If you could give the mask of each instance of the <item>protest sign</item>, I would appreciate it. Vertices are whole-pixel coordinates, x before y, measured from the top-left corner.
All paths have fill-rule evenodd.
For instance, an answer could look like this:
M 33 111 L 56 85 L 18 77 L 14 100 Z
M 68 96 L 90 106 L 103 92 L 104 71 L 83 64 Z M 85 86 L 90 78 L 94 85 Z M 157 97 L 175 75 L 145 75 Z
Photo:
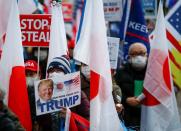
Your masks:
M 55 112 L 61 110 L 61 107 L 73 107 L 80 104 L 81 97 L 80 78 L 80 72 L 77 72 L 69 74 L 60 76 L 61 77 L 54 77 L 50 79 L 45 79 L 35 82 L 35 90 L 36 114 L 39 115 Z
M 20 20 L 22 35 L 22 40 L 23 46 L 47 46 L 49 45 L 50 35 L 51 16 L 52 15 L 36 15 L 32 14 L 34 15 L 20 15 Z
M 119 38 L 109 37 L 108 36 L 108 41 L 109 55 L 111 67 L 111 69 L 116 69 L 117 67 L 118 56 L 119 46 L 120 39 Z
M 123 7 L 122 0 L 103 0 L 104 4 L 104 8 L 105 20 L 108 21 L 121 21 L 121 19 L 123 12 Z
M 157 12 L 157 1 L 155 0 L 142 0 L 142 4 L 144 13 L 145 14 L 145 18 L 153 19 L 156 18 Z

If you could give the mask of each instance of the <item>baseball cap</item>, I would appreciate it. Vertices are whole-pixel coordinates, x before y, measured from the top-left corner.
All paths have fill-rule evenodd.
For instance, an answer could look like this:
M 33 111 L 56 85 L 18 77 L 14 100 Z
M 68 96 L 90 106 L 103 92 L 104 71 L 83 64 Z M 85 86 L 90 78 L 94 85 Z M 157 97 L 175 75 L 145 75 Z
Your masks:
M 27 60 L 25 63 L 25 70 L 36 71 L 38 70 L 38 66 L 36 61 L 32 60 Z

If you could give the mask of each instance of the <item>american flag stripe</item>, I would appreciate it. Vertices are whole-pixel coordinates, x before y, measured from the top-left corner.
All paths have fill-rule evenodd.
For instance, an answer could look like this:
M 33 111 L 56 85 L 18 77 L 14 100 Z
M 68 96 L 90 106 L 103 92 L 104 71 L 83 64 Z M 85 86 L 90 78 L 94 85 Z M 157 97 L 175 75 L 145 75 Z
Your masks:
M 176 60 L 176 58 L 173 53 L 174 52 L 169 51 L 170 63 L 172 76 L 174 84 L 178 87 L 181 88 L 181 81 L 180 83 L 181 74 L 179 74 L 180 70 L 181 70 L 181 66 L 178 62 L 180 61 Z
M 172 72 L 172 75 L 174 83 L 177 87 L 181 88 L 181 80 L 180 82 L 181 75 L 181 71 L 180 73 L 181 70 L 175 65 L 176 64 L 172 62 L 174 61 L 170 60 L 170 64 Z M 173 58 L 178 58 L 176 56 Z M 175 55 L 173 51 L 172 54 L 174 54 Z M 177 61 L 178 63 L 178 60 Z
M 79 75 L 77 76 L 73 79 L 72 80 L 72 84 L 76 86 L 80 84 L 80 76 Z
M 171 33 L 167 30 L 166 33 L 167 33 L 167 37 L 168 39 L 177 50 L 181 53 L 181 45 L 180 44 Z
M 171 51 L 169 51 L 169 55 L 170 59 L 175 65 L 177 68 L 181 70 L 181 65 L 176 61 L 174 56 L 173 55 Z
M 80 84 L 80 78 L 81 77 L 77 76 L 76 77 L 70 80 L 64 82 L 65 85 L 68 86 L 76 86 Z

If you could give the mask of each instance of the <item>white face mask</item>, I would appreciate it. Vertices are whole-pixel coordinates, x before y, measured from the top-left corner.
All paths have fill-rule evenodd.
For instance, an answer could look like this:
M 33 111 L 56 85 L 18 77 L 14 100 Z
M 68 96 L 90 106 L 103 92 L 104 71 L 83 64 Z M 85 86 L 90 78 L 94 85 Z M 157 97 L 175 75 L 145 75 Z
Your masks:
M 49 73 L 49 78 L 55 78 L 60 77 L 66 74 L 63 73 L 65 72 L 60 72 L 56 73 L 58 72 L 52 72 L 54 73 Z
M 82 74 L 88 79 L 90 79 L 90 70 L 89 66 L 82 66 L 81 69 Z
M 34 82 L 40 79 L 37 77 L 26 77 L 26 84 L 28 88 L 28 86 L 33 87 L 34 86 Z
M 147 57 L 143 56 L 134 56 L 136 57 L 132 57 L 130 62 L 131 62 L 132 67 L 135 69 L 139 70 L 144 69 L 147 63 Z

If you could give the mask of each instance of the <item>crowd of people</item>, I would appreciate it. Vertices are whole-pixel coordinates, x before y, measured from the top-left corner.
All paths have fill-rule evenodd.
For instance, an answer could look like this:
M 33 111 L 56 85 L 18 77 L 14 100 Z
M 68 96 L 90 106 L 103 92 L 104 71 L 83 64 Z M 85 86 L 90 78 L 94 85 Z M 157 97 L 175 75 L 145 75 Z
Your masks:
M 91 79 L 89 66 L 83 63 L 78 62 L 73 59 L 73 54 L 74 44 L 70 39 L 68 44 L 69 52 L 67 55 L 58 56 L 52 59 L 50 63 L 44 62 L 41 67 L 36 58 L 27 56 L 30 54 L 26 54 L 25 63 L 25 67 L 26 83 L 31 114 L 31 119 L 32 123 L 33 131 L 65 131 L 65 126 L 66 116 L 69 109 L 66 107 L 59 107 L 62 108 L 58 111 L 44 114 L 40 115 L 37 115 L 37 110 L 41 109 L 41 103 L 49 103 L 53 102 L 52 95 L 63 91 L 63 84 L 58 82 L 58 84 L 53 81 L 54 78 L 60 78 L 63 76 L 79 71 L 80 73 L 80 79 L 81 97 L 80 104 L 76 106 L 70 108 L 71 112 L 75 113 L 84 119 L 88 121 L 90 120 L 90 79 Z M 141 97 L 143 90 L 143 84 L 145 76 L 147 65 L 149 55 L 146 47 L 143 43 L 135 42 L 130 45 L 128 51 L 128 59 L 126 63 L 121 63 L 121 65 L 118 65 L 117 69 L 111 69 L 112 81 L 112 94 L 114 101 L 116 110 L 120 120 L 120 126 L 124 128 L 124 131 L 139 131 L 141 122 L 141 106 L 144 99 L 145 98 Z M 25 131 L 15 114 L 4 104 L 4 100 L 5 92 L 0 88 L 0 131 Z M 36 89 L 39 99 L 36 99 L 36 93 Z M 36 81 L 40 81 L 36 87 Z M 177 98 L 180 95 L 178 90 Z M 47 62 L 47 59 L 43 60 Z
M 41 69 L 35 60 L 25 60 L 25 67 L 26 81 L 29 99 L 31 115 L 33 127 L 33 131 L 53 131 L 64 130 L 65 125 L 65 121 L 67 109 L 66 107 L 62 107 L 60 111 L 37 116 L 36 111 L 36 103 L 38 105 L 42 102 L 49 101 L 52 99 L 52 95 L 54 91 L 54 83 L 52 78 L 57 78 L 76 71 L 80 71 L 81 79 L 81 104 L 69 109 L 73 112 L 88 120 L 89 122 L 90 116 L 90 68 L 84 64 L 80 64 L 76 65 L 76 69 L 71 69 L 70 57 L 65 55 L 59 57 L 53 58 L 49 64 L 47 70 L 47 79 L 42 80 L 38 85 L 38 94 L 40 99 L 35 102 L 35 82 L 42 79 Z M 116 70 L 112 70 L 112 93 L 114 100 L 116 109 L 121 122 L 126 128 L 124 129 L 139 131 L 140 129 L 141 109 L 142 99 L 139 98 L 139 96 L 142 92 L 143 86 L 148 57 L 147 49 L 144 44 L 136 42 L 132 44 L 129 48 L 128 55 L 128 62 Z M 14 129 L 19 131 L 24 130 L 19 122 L 17 117 L 3 104 L 4 94 L 3 90 L 0 90 L 0 129 L 5 130 L 12 130 Z
M 49 64 L 47 70 L 47 79 L 42 80 L 38 85 L 38 94 L 40 98 L 35 102 L 35 82 L 41 79 L 42 74 L 41 73 L 41 69 L 35 60 L 31 59 L 32 60 L 26 60 L 25 63 L 26 81 L 30 105 L 32 122 L 34 131 L 57 131 L 64 128 L 66 113 L 67 110 L 64 106 L 59 112 L 50 113 L 38 116 L 36 114 L 36 103 L 38 108 L 39 103 L 51 100 L 54 89 L 54 84 L 51 78 L 58 77 L 77 71 L 80 71 L 81 79 L 81 104 L 69 109 L 73 112 L 79 115 L 88 120 L 90 119 L 90 70 L 88 66 L 84 64 L 80 64 L 76 65 L 76 69 L 72 71 L 70 61 L 70 57 L 64 55 L 59 57 L 53 58 Z M 134 43 L 130 46 L 128 55 L 129 55 L 128 63 L 123 66 L 117 70 L 112 70 L 112 80 L 113 84 L 112 88 L 113 90 L 112 92 L 115 104 L 115 107 L 118 113 L 120 119 L 120 123 L 124 123 L 126 127 L 131 129 L 138 130 L 140 126 L 141 100 L 137 99 L 138 94 L 135 94 L 135 88 L 143 88 L 137 86 L 143 86 L 143 82 L 147 63 L 147 49 L 143 44 L 139 43 Z M 2 121 L 0 120 L 0 124 L 6 120 L 12 127 L 8 125 L 8 128 L 16 128 L 12 125 L 15 124 L 14 118 L 7 116 Z M 6 109 L 3 104 L 2 111 L 0 119 L 5 116 L 4 111 Z M 16 127 L 21 131 L 20 124 L 17 124 L 20 125 Z M 1 99 L 3 99 L 3 93 L 1 93 Z

